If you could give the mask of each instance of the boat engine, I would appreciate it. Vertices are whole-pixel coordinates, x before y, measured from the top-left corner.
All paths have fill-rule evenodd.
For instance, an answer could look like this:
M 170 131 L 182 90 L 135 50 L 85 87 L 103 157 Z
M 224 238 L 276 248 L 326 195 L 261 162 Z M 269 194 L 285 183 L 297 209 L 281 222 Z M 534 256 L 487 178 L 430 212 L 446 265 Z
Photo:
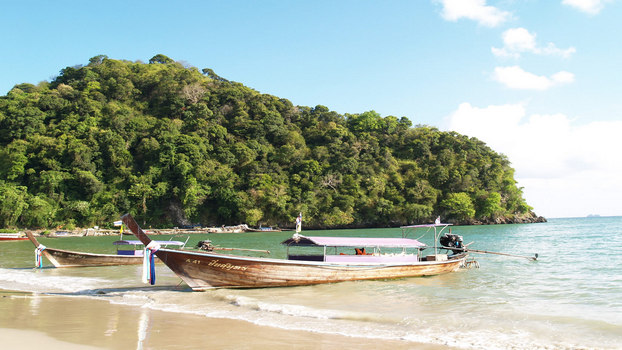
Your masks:
M 463 252 L 464 250 L 463 241 L 463 237 L 455 234 L 447 233 L 440 237 L 439 241 L 442 246 L 450 248 L 449 250 L 450 250 L 455 253 Z M 458 248 L 456 249 L 450 249 L 452 248 Z
M 202 240 L 197 243 L 196 248 L 197 248 L 201 250 L 212 251 L 214 250 L 214 246 L 212 244 L 211 240 Z

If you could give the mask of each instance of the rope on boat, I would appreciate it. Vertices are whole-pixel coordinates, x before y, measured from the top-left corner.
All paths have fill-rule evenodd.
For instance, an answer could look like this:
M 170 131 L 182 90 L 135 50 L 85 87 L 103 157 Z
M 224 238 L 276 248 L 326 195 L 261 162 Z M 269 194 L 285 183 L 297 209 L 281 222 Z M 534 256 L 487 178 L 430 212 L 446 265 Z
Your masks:
M 43 266 L 42 252 L 46 249 L 46 246 L 39 244 L 39 246 L 35 248 L 35 268 L 42 268 Z
M 155 253 L 160 249 L 160 245 L 156 241 L 152 241 L 143 249 L 143 260 L 142 279 L 143 283 L 149 283 L 154 286 L 156 278 L 155 271 L 155 263 L 154 261 L 155 257 Z

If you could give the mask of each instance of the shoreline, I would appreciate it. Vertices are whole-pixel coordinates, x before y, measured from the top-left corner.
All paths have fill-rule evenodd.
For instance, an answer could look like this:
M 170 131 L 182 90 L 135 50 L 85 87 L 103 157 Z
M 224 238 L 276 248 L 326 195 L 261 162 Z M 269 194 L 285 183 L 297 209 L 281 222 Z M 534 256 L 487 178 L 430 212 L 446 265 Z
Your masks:
M 80 228 L 55 230 L 53 233 L 51 229 L 38 229 L 16 228 L 11 232 L 20 233 L 28 231 L 32 232 L 35 236 L 52 238 L 71 237 L 103 236 L 120 235 L 120 230 L 115 228 Z M 475 226 L 525 224 L 545 223 L 549 220 L 543 216 L 539 216 L 534 213 L 517 217 L 510 217 L 498 218 L 495 220 L 477 220 L 473 219 L 460 221 L 450 220 L 447 222 L 456 226 Z M 186 228 L 142 228 L 151 235 L 204 234 L 213 234 L 255 232 L 263 232 L 261 231 L 245 230 L 221 231 L 222 227 L 214 226 L 195 228 L 190 229 Z M 396 229 L 402 226 L 398 225 L 371 226 L 362 224 L 360 225 L 338 225 L 333 227 L 315 226 L 311 225 L 306 227 L 307 230 L 320 231 L 358 229 L 378 229 L 391 228 Z M 295 227 L 285 226 L 280 227 L 280 231 L 265 231 L 270 232 L 295 231 Z M 231 227 L 246 226 L 246 224 L 240 224 L 235 226 L 226 226 Z M 128 230 L 122 234 L 133 235 Z
M 214 347 L 220 349 L 277 349 L 358 348 L 371 345 L 376 349 L 419 349 L 423 350 L 452 349 L 447 346 L 397 340 L 365 339 L 335 334 L 327 334 L 310 331 L 294 331 L 266 326 L 260 326 L 241 320 L 209 318 L 204 316 L 161 311 L 126 305 L 113 304 L 108 301 L 84 297 L 73 297 L 0 290 L 0 337 L 8 341 L 8 348 L 33 348 L 43 345 L 49 350 L 74 349 L 163 348 L 201 348 Z

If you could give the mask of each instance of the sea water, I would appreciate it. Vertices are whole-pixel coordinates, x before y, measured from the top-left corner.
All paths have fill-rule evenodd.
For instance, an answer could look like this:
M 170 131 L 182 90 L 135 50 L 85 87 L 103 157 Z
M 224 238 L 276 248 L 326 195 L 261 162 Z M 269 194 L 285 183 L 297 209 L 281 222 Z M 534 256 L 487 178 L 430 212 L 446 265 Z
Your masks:
M 207 317 L 245 320 L 260 325 L 381 340 L 386 339 L 443 345 L 466 349 L 622 349 L 622 217 L 551 219 L 546 223 L 533 224 L 453 227 L 452 232 L 463 236 L 469 248 L 527 256 L 539 255 L 538 261 L 491 254 L 472 254 L 481 267 L 438 276 L 394 280 L 362 281 L 299 287 L 251 289 L 220 289 L 194 293 L 163 265 L 158 265 L 155 286 L 141 284 L 141 266 L 128 266 L 56 269 L 47 262 L 43 269 L 34 269 L 34 247 L 29 241 L 0 243 L 0 289 L 59 295 L 68 297 L 97 298 L 115 303 L 175 313 L 188 313 Z M 189 246 L 203 239 L 211 239 L 216 246 L 271 250 L 269 254 L 254 252 L 255 256 L 285 257 L 285 249 L 278 243 L 291 236 L 291 232 L 190 235 Z M 102 237 L 40 238 L 42 244 L 57 248 L 95 252 L 114 252 L 111 243 L 119 237 Z M 401 237 L 401 229 L 306 231 L 307 235 L 374 236 Z M 430 231 L 421 236 L 411 234 L 408 238 L 417 238 L 429 245 L 435 245 Z

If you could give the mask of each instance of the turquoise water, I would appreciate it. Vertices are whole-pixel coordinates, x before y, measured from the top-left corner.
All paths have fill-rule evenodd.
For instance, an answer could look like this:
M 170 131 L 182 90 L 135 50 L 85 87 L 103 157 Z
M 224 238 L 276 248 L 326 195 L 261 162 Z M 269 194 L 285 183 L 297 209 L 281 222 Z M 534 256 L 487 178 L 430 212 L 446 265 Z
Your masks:
M 439 276 L 386 281 L 352 282 L 304 287 L 237 290 L 226 289 L 192 293 L 166 266 L 158 266 L 156 287 L 144 285 L 140 282 L 140 267 L 132 266 L 61 269 L 50 268 L 34 269 L 34 248 L 29 241 L 0 243 L 0 289 L 17 290 L 93 298 L 104 298 L 110 302 L 151 308 L 176 313 L 190 313 L 213 317 L 238 319 L 279 328 L 343 334 L 370 339 L 400 339 L 408 341 L 447 345 L 467 349 L 622 349 L 622 274 L 619 269 L 622 262 L 622 217 L 550 219 L 548 223 L 538 224 L 454 227 L 452 231 L 463 236 L 465 243 L 474 242 L 470 248 L 529 256 L 539 253 L 538 261 L 487 254 L 473 254 L 481 267 Z M 283 257 L 286 251 L 278 244 L 292 232 L 192 235 L 188 246 L 208 237 L 219 246 L 271 250 L 270 257 Z M 41 239 L 41 243 L 50 247 L 96 252 L 114 252 L 111 243 L 119 237 L 81 237 L 73 238 Z M 306 231 L 305 235 L 367 235 L 393 237 L 401 237 L 401 229 L 366 229 L 362 230 Z M 432 239 L 429 233 L 419 239 L 432 246 Z

